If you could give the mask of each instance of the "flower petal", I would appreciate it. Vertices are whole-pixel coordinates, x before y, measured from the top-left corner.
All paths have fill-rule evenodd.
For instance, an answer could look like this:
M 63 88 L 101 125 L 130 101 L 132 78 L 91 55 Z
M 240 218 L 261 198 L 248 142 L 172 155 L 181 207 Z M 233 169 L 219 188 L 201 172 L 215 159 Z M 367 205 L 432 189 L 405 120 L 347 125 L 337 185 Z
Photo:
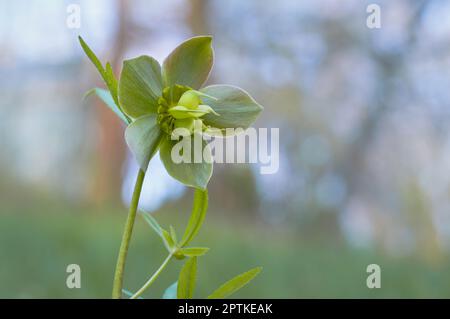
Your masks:
M 174 121 L 175 128 L 184 128 L 190 132 L 193 132 L 194 126 L 194 119 L 192 118 L 187 118 L 183 119 L 178 119 Z
M 141 56 L 134 59 L 124 61 L 121 75 L 119 83 L 119 101 L 124 112 L 132 118 L 137 118 L 143 115 L 154 113 L 157 111 L 157 101 L 162 91 L 162 83 L 161 68 L 158 62 L 150 56 Z
M 196 92 L 198 91 L 193 90 L 189 90 L 185 92 L 184 92 L 180 98 L 178 102 L 178 104 L 186 107 L 190 109 L 194 109 L 198 107 L 198 106 L 201 102 L 201 100 L 198 94 Z
M 168 112 L 175 118 L 177 119 L 196 118 L 202 117 L 204 115 L 208 113 L 214 113 L 218 115 L 212 108 L 206 105 L 200 105 L 195 109 L 190 109 L 186 107 L 181 105 L 176 105 L 178 106 L 171 107 Z
M 188 112 L 189 110 L 187 107 L 179 105 L 172 107 L 168 109 L 169 114 L 173 116 L 176 119 L 182 119 L 191 118 L 191 116 Z
M 207 79 L 213 64 L 213 50 L 211 46 L 212 40 L 212 36 L 197 36 L 199 37 L 194 37 L 180 44 L 164 61 L 162 70 L 163 78 L 165 86 L 169 86 L 177 84 L 188 86 L 195 89 L 200 88 Z
M 259 114 L 263 109 L 247 92 L 237 87 L 229 85 L 212 85 L 201 89 L 202 92 L 216 99 L 214 99 L 204 95 L 202 98 L 203 103 L 209 105 L 219 116 L 212 114 L 207 114 L 202 118 L 205 124 L 219 129 L 230 128 L 241 128 L 246 129 L 254 122 Z
M 160 155 L 161 159 L 170 175 L 185 185 L 202 189 L 206 189 L 208 182 L 212 175 L 213 168 L 211 150 L 208 144 L 204 141 L 200 135 L 195 134 L 190 137 L 183 137 L 183 139 L 179 141 L 170 139 L 170 137 L 164 139 L 161 144 Z M 186 143 L 183 145 L 190 145 L 190 150 L 186 148 L 182 150 L 187 152 L 186 156 L 190 158 L 190 163 L 182 162 L 176 163 L 172 158 L 172 151 L 174 148 L 174 153 L 178 152 L 180 144 L 177 143 Z M 201 139 L 201 154 L 199 154 L 200 150 L 195 150 L 194 143 L 195 137 Z M 202 156 L 200 162 L 195 163 L 195 154 L 197 151 L 197 156 Z M 190 140 L 183 140 L 186 139 L 187 138 Z
M 139 165 L 143 171 L 146 171 L 149 162 L 158 149 L 163 133 L 157 124 L 157 116 L 152 114 L 150 115 L 146 115 L 139 118 L 127 127 L 125 134 L 126 141 L 131 151 L 134 155 Z
M 200 112 L 204 114 L 212 113 L 217 116 L 219 116 L 221 115 L 216 112 L 215 112 L 213 108 L 212 108 L 208 105 L 199 105 L 196 111 Z

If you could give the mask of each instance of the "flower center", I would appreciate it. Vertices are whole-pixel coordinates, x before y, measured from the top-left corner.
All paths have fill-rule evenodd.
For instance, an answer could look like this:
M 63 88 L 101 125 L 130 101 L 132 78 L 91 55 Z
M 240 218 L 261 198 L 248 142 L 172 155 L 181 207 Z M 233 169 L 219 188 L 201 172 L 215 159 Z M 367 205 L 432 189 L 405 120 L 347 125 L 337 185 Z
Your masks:
M 195 131 L 200 130 L 204 130 L 205 126 L 202 121 L 201 117 L 209 113 L 213 113 L 217 115 L 211 107 L 202 103 L 201 96 L 208 96 L 198 91 L 194 90 L 186 86 L 175 85 L 173 86 L 164 88 L 161 96 L 158 101 L 158 122 L 163 131 L 170 135 L 177 128 L 187 130 L 188 134 L 191 134 Z

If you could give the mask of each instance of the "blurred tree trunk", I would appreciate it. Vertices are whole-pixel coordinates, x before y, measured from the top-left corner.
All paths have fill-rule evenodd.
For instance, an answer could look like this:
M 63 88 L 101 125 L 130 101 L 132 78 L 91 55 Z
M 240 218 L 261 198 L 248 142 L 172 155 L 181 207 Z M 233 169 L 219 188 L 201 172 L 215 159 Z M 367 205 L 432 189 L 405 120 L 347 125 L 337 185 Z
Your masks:
M 203 35 L 208 34 L 208 30 L 209 30 L 208 26 L 207 15 L 208 7 L 206 1 L 202 0 L 189 0 L 190 4 L 187 17 L 187 24 L 191 30 L 194 35 Z
M 96 168 L 94 178 L 94 186 L 93 199 L 94 203 L 99 204 L 107 203 L 116 204 L 120 201 L 121 196 L 122 174 L 122 168 L 126 152 L 125 144 L 123 139 L 124 129 L 122 122 L 98 99 L 97 113 L 99 126 L 99 136 L 96 159 Z M 111 60 L 111 64 L 117 75 L 121 65 L 121 60 L 127 45 L 127 37 L 129 6 L 129 0 L 116 0 L 118 18 L 117 30 L 112 47 L 110 55 L 107 57 Z

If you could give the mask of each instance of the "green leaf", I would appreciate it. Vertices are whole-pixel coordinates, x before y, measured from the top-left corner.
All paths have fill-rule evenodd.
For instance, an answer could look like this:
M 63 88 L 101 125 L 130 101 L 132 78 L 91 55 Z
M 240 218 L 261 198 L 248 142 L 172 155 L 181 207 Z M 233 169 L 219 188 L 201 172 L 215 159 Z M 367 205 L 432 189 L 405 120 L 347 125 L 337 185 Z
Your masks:
M 165 246 L 169 252 L 171 252 L 175 246 L 175 245 L 169 233 L 161 227 L 154 217 L 149 213 L 145 212 L 141 212 L 144 219 L 151 227 L 161 238 L 162 239 Z
M 174 249 L 176 245 L 176 244 L 171 236 L 169 232 L 163 229 L 162 230 L 162 235 L 164 239 L 164 241 L 169 252 L 172 252 Z
M 180 247 L 184 247 L 192 241 L 198 233 L 204 221 L 206 214 L 208 206 L 208 194 L 207 190 L 196 189 L 194 194 L 194 198 L 192 210 L 190 218 L 184 234 L 180 243 Z
M 241 128 L 246 129 L 254 122 L 259 114 L 263 109 L 247 92 L 237 87 L 229 85 L 211 85 L 200 90 L 213 98 L 206 96 L 202 97 L 203 103 L 209 105 L 219 116 L 210 113 L 203 116 L 204 123 L 215 128 L 223 129 L 228 128 Z
M 79 41 L 85 53 L 96 68 L 100 74 L 106 85 L 111 93 L 112 98 L 117 107 L 126 119 L 128 123 L 131 122 L 129 118 L 124 113 L 119 103 L 117 91 L 117 81 L 109 61 L 106 65 L 106 70 L 102 65 L 100 61 L 93 51 L 89 47 L 83 39 L 79 35 Z
M 157 221 L 150 213 L 146 212 L 141 212 L 142 215 L 144 219 L 158 235 L 162 237 L 162 228 Z
M 118 83 L 113 71 L 112 67 L 109 61 L 106 64 L 105 73 L 105 77 L 106 77 L 105 81 L 107 84 L 108 89 L 109 89 L 114 100 L 116 104 L 119 104 L 118 99 Z
M 121 107 L 127 115 L 133 118 L 139 118 L 140 116 L 157 112 L 157 101 L 162 91 L 162 86 L 161 69 L 159 63 L 151 57 L 147 56 L 140 56 L 140 57 L 124 61 L 121 76 L 119 82 L 119 99 Z
M 185 85 L 195 89 L 199 89 L 207 79 L 213 64 L 213 50 L 211 45 L 212 41 L 212 36 L 198 36 L 187 40 L 178 46 L 164 61 L 162 70 L 165 87 L 176 84 Z
M 81 36 L 78 37 L 80 44 L 81 45 L 85 53 L 97 69 L 103 78 L 105 78 L 105 71 L 100 61 L 95 54 L 89 47 L 85 41 L 83 40 Z
M 166 289 L 164 293 L 162 298 L 165 299 L 177 299 L 177 286 L 178 282 L 176 282 L 174 283 Z
M 193 296 L 196 281 L 197 265 L 197 257 L 193 257 L 188 259 L 180 271 L 177 288 L 177 299 L 191 299 Z
M 208 182 L 212 175 L 213 168 L 211 150 L 208 144 L 198 135 L 195 134 L 190 137 L 184 137 L 179 141 L 173 141 L 167 134 L 161 143 L 160 154 L 161 159 L 167 171 L 171 176 L 187 186 L 204 189 L 206 189 Z M 175 162 L 172 158 L 172 150 L 175 146 L 174 153 L 180 155 L 180 151 L 183 151 L 183 157 L 187 157 L 186 161 Z M 201 144 L 201 148 L 196 148 L 194 140 L 198 138 L 199 145 Z M 194 162 L 198 159 L 197 163 Z
M 201 256 L 205 254 L 209 251 L 209 248 L 203 247 L 189 247 L 187 248 L 181 248 L 178 250 L 181 255 L 188 257 L 197 257 Z
M 229 296 L 240 289 L 253 279 L 253 278 L 259 274 L 263 267 L 257 267 L 239 275 L 228 281 L 221 286 L 209 296 L 206 298 L 211 299 L 223 299 Z
M 177 242 L 177 237 L 176 232 L 173 226 L 171 224 L 170 227 L 170 234 L 172 239 L 176 244 Z
M 123 113 L 119 108 L 112 98 L 111 93 L 107 90 L 99 88 L 93 88 L 85 94 L 85 97 L 89 97 L 87 96 L 94 94 L 100 98 L 121 120 L 127 124 L 131 123 L 130 122 L 130 121 Z
M 139 165 L 143 171 L 146 171 L 150 160 L 156 152 L 160 144 L 163 133 L 160 129 L 158 124 L 156 115 L 146 115 L 139 118 L 128 126 L 125 132 L 125 138 L 128 145 L 135 157 Z

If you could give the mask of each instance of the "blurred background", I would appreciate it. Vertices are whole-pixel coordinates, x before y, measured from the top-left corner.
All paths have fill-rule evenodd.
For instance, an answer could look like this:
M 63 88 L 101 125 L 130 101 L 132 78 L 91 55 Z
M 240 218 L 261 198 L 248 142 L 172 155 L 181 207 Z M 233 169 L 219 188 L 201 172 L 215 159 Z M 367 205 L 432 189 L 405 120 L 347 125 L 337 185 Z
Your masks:
M 120 74 L 121 60 L 147 53 L 161 61 L 178 43 L 194 35 L 213 34 L 216 61 L 209 83 L 230 83 L 244 88 L 266 108 L 254 126 L 280 129 L 280 169 L 275 175 L 261 175 L 256 164 L 217 164 L 210 185 L 210 207 L 205 225 L 194 244 L 211 246 L 211 252 L 201 258 L 197 297 L 204 297 L 224 281 L 259 264 L 265 268 L 257 279 L 234 296 L 259 298 L 350 297 L 450 297 L 450 2 L 442 0 L 407 1 L 315 0 L 307 1 L 169 0 L 0 1 L 0 298 L 109 298 L 114 267 L 137 166 L 124 144 L 122 123 L 96 97 L 82 98 L 87 89 L 104 84 L 78 45 L 77 37 L 80 33 L 103 62 L 110 60 L 116 73 Z M 145 183 L 140 208 L 152 212 L 164 227 L 173 224 L 180 234 L 187 220 L 193 192 L 169 177 L 155 156 Z M 138 218 L 126 271 L 125 288 L 134 292 L 166 257 L 162 244 L 142 220 Z M 174 262 L 145 296 L 158 299 L 175 278 L 182 263 Z M 66 288 L 67 264 L 80 264 L 82 272 L 82 289 Z M 373 263 L 381 266 L 381 289 L 366 288 L 366 266 Z M 367 6 L 373 2 L 381 6 L 381 29 L 366 27 Z M 71 4 L 80 5 L 81 28 L 70 28 Z

